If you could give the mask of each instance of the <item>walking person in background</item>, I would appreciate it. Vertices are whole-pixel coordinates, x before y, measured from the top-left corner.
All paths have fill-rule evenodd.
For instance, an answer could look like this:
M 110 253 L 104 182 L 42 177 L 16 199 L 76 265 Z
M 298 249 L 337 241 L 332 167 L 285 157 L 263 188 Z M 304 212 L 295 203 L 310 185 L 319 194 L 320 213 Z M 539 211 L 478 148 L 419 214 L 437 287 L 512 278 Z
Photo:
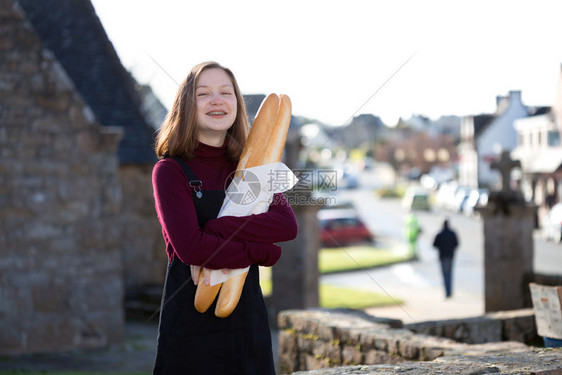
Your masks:
M 433 245 L 439 252 L 439 257 L 442 270 L 444 285 L 446 294 L 446 298 L 450 298 L 452 294 L 452 274 L 453 260 L 455 251 L 458 246 L 458 239 L 456 233 L 449 228 L 449 222 L 445 218 L 442 229 L 435 237 Z

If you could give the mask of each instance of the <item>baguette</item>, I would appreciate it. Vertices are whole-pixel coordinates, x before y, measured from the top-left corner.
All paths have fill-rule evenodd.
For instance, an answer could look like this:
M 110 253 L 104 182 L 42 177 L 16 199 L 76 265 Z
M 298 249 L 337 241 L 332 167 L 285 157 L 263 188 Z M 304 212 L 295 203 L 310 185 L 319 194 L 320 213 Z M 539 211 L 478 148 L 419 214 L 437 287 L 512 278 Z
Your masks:
M 242 169 L 248 168 L 264 164 L 262 161 L 267 151 L 268 141 L 276 123 L 276 119 L 279 111 L 280 98 L 275 94 L 269 94 L 263 101 L 259 108 L 241 155 L 237 168 L 237 172 L 240 173 Z
M 237 166 L 237 176 L 242 177 L 242 170 L 261 165 L 280 161 L 285 144 L 291 117 L 291 102 L 287 95 L 270 94 L 262 102 L 252 126 Z M 203 269 L 201 269 L 199 280 L 194 302 L 196 310 L 200 312 L 205 312 L 213 302 L 217 294 L 219 294 L 215 311 L 215 316 L 223 318 L 229 316 L 237 305 L 247 276 L 247 272 L 242 273 L 214 286 L 205 285 L 203 274 Z
M 270 94 L 265 98 L 261 104 L 249 134 L 236 169 L 240 174 L 242 169 L 247 165 L 258 165 L 260 155 L 264 155 L 266 151 L 267 143 L 262 141 L 269 138 L 276 119 L 279 108 L 279 97 L 275 94 Z M 205 285 L 203 274 L 203 268 L 201 268 L 194 304 L 197 311 L 204 313 L 211 306 L 217 295 L 222 285 L 222 283 L 213 286 Z M 254 147 L 247 147 L 248 143 L 254 145 Z M 237 174 L 238 178 L 242 176 Z M 241 284 L 244 285 L 244 280 Z
M 243 177 L 238 173 L 242 173 L 241 169 L 259 165 L 260 159 L 265 154 L 268 143 L 269 136 L 272 132 L 279 108 L 279 97 L 275 94 L 270 94 L 264 99 L 259 108 L 241 155 L 237 168 L 237 177 Z M 201 271 L 194 302 L 195 307 L 198 312 L 204 313 L 211 305 L 215 299 L 223 283 L 214 286 L 206 285 L 203 278 L 203 267 Z M 244 280 L 242 280 L 242 285 L 244 284 Z
M 281 161 L 282 154 L 285 144 L 291 117 L 291 103 L 289 97 L 282 94 L 277 98 L 276 94 L 270 94 L 261 105 L 243 150 L 241 159 L 237 166 L 238 171 L 244 169 L 275 162 Z M 215 310 L 215 316 L 223 318 L 228 317 L 236 307 L 242 292 L 247 274 L 247 271 L 225 281 L 220 290 Z M 273 107 L 277 103 L 277 108 Z M 275 116 L 271 115 L 275 112 Z
M 208 310 L 211 305 L 215 299 L 222 285 L 222 284 L 213 285 L 213 286 L 205 284 L 204 275 L 204 271 L 203 267 L 200 268 L 198 279 L 198 284 L 195 296 L 194 303 L 194 307 L 198 312 L 203 313 Z
M 280 101 L 279 105 L 279 109 L 274 126 L 269 137 L 268 145 L 265 151 L 265 156 L 262 163 L 255 163 L 258 165 L 266 164 L 281 161 L 282 156 L 288 132 L 291 119 L 291 115 L 292 109 L 291 102 L 288 96 L 281 94 L 279 97 Z M 244 167 L 248 168 L 249 166 Z

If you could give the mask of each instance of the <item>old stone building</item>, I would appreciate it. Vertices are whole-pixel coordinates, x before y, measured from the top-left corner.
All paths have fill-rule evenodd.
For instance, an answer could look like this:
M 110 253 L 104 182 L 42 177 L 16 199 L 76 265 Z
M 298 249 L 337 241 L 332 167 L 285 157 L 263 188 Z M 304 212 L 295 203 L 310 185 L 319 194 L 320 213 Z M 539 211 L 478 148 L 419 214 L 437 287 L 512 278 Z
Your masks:
M 122 204 L 119 224 L 120 242 L 126 297 L 134 299 L 147 284 L 160 284 L 163 280 L 166 262 L 160 228 L 155 216 L 151 184 L 151 172 L 156 159 L 153 149 L 154 137 L 154 122 L 144 110 L 140 87 L 122 65 L 113 46 L 109 40 L 90 0 L 47 0 L 43 1 L 19 0 L 27 19 L 36 31 L 45 47 L 54 53 L 56 59 L 60 62 L 84 100 L 92 110 L 101 125 L 123 127 L 124 134 L 118 148 L 119 164 L 119 179 L 122 191 Z
M 123 194 L 119 180 L 118 145 L 124 134 L 121 128 L 102 127 L 53 53 L 46 49 L 19 6 L 11 0 L 1 0 L 0 8 L 0 228 L 0 353 L 9 353 L 98 346 L 123 340 L 123 301 L 124 289 L 121 254 L 121 210 Z
M 27 1 L 2 0 L 0 4 L 1 29 L 0 92 L 0 136 L 2 141 L 0 175 L 3 180 L 0 211 L 2 226 L 0 241 L 0 327 L 11 327 L 0 338 L 0 352 L 41 351 L 74 347 L 97 346 L 120 340 L 123 332 L 125 298 L 135 298 L 146 285 L 162 284 L 167 263 L 160 227 L 155 214 L 150 174 L 156 159 L 153 149 L 155 129 L 166 110 L 159 102 L 147 106 L 147 87 L 140 86 L 123 67 L 89 0 Z

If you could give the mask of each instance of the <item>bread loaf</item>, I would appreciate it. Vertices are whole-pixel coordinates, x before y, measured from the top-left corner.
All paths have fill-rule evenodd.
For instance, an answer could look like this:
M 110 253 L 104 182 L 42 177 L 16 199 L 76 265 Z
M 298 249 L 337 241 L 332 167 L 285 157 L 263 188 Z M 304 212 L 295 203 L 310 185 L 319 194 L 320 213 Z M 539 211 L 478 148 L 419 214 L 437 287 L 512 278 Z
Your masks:
M 240 177 L 243 169 L 280 161 L 285 144 L 291 117 L 291 102 L 287 95 L 270 94 L 262 102 L 252 126 L 237 166 L 237 176 Z M 219 294 L 215 311 L 215 316 L 223 318 L 229 316 L 237 305 L 247 276 L 246 272 L 230 278 L 223 283 L 213 286 L 205 285 L 202 275 L 202 269 L 195 298 L 195 306 L 198 312 L 205 312 L 210 306 L 218 293 Z
M 280 161 L 285 144 L 291 117 L 291 103 L 289 97 L 285 95 L 280 95 L 277 101 L 278 105 L 275 117 L 271 116 L 272 108 L 268 107 L 276 100 L 269 99 L 276 94 L 271 94 L 264 100 L 257 115 L 242 153 L 243 157 L 242 156 L 236 170 L 243 169 Z M 237 305 L 240 298 L 247 274 L 247 271 L 241 274 L 230 278 L 224 282 L 219 294 L 215 311 L 217 317 L 226 317 L 230 315 Z M 260 117 L 263 107 L 265 116 Z M 251 155 L 247 159 L 245 155 Z
M 247 168 L 253 167 L 264 164 L 263 159 L 266 154 L 270 136 L 274 129 L 279 110 L 280 98 L 275 94 L 270 94 L 265 98 L 260 107 L 254 120 L 237 166 L 237 171 Z
M 204 275 L 204 270 L 202 266 L 199 273 L 198 284 L 195 296 L 194 303 L 195 308 L 198 312 L 203 313 L 208 310 L 211 305 L 215 299 L 222 285 L 222 284 L 213 285 L 213 286 L 205 284 Z

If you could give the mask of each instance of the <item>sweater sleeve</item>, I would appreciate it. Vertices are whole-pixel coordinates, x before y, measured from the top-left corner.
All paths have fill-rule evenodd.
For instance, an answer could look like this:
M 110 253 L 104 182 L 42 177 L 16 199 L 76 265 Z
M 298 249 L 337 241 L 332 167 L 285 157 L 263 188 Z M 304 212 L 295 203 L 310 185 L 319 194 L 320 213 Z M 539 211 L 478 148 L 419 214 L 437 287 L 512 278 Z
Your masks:
M 279 259 L 281 251 L 279 247 L 273 244 L 256 241 L 247 241 L 229 238 L 222 238 L 210 233 L 205 233 L 199 225 L 191 192 L 188 182 L 180 165 L 172 159 L 165 159 L 160 161 L 155 165 L 152 178 L 156 210 L 158 218 L 161 224 L 169 258 L 176 256 L 186 264 L 202 266 L 212 269 L 231 268 L 243 268 L 255 263 L 261 265 L 268 266 L 272 265 Z
M 226 216 L 211 220 L 209 220 L 203 228 L 204 232 L 216 235 L 222 238 L 232 238 L 237 240 L 254 241 L 269 243 L 275 243 L 287 241 L 294 239 L 297 235 L 297 222 L 293 211 L 285 196 L 281 193 L 274 195 L 274 198 L 267 212 L 254 215 L 240 217 Z

